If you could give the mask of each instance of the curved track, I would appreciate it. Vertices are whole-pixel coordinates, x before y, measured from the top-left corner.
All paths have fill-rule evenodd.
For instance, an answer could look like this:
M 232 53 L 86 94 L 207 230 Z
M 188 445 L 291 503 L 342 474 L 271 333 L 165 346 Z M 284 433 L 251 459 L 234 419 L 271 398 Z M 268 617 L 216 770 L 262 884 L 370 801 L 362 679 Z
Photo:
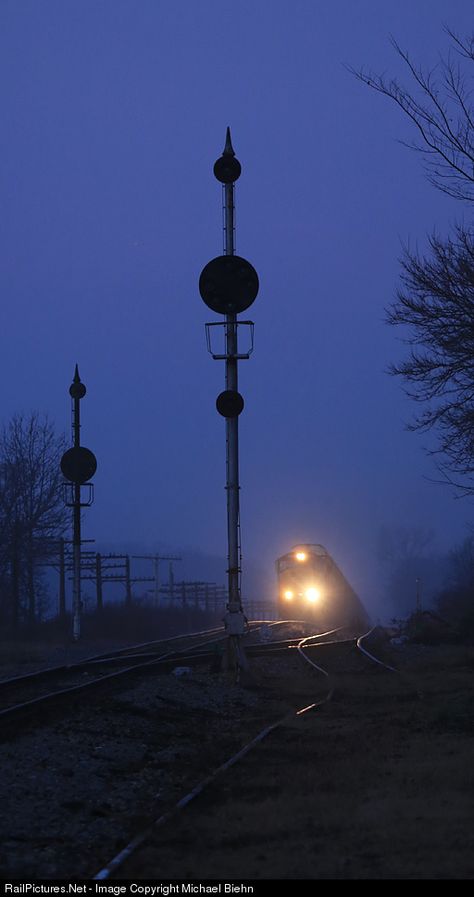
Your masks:
M 49 668 L 22 676 L 0 681 L 0 721 L 7 722 L 16 720 L 28 713 L 30 720 L 35 711 L 41 712 L 45 706 L 64 706 L 64 701 L 73 697 L 78 697 L 111 683 L 160 668 L 166 670 L 178 661 L 187 664 L 212 657 L 212 649 L 226 640 L 224 629 L 220 628 L 162 640 L 157 640 L 130 646 L 110 653 L 92 656 L 73 664 Z M 179 641 L 183 643 L 183 647 L 170 650 L 170 645 Z
M 27 717 L 29 721 L 43 722 L 42 711 L 46 708 L 63 707 L 68 700 L 84 697 L 101 688 L 145 673 L 166 671 L 178 662 L 187 665 L 212 661 L 217 647 L 226 643 L 228 639 L 227 633 L 221 628 L 132 645 L 108 653 L 91 656 L 72 664 L 48 668 L 32 673 L 0 681 L 0 722 L 6 724 Z M 269 644 L 252 644 L 250 640 L 263 626 L 270 627 L 285 626 L 299 621 L 255 621 L 249 624 L 247 649 L 250 655 L 257 655 L 269 649 Z M 276 643 L 283 651 L 294 644 L 297 639 L 293 638 Z M 182 647 L 173 649 L 169 646 L 181 641 Z
M 339 630 L 332 631 L 302 638 L 293 638 L 276 643 L 258 647 L 259 655 L 279 652 L 287 652 L 296 649 L 305 663 L 328 679 L 328 691 L 326 695 L 305 706 L 286 714 L 260 731 L 254 738 L 222 764 L 212 773 L 200 781 L 169 810 L 154 820 L 152 824 L 141 831 L 95 875 L 93 880 L 105 880 L 113 877 L 123 865 L 152 835 L 207 789 L 213 787 L 223 774 L 236 764 L 274 731 L 286 725 L 291 718 L 299 717 L 322 706 L 331 700 L 334 690 L 329 672 L 309 657 L 307 652 L 316 649 L 324 651 L 327 657 L 333 656 L 343 651 L 358 651 L 376 664 L 393 672 L 398 671 L 374 656 L 361 644 L 372 635 L 373 629 L 360 636 L 347 639 L 332 639 L 322 642 L 317 640 L 342 632 Z

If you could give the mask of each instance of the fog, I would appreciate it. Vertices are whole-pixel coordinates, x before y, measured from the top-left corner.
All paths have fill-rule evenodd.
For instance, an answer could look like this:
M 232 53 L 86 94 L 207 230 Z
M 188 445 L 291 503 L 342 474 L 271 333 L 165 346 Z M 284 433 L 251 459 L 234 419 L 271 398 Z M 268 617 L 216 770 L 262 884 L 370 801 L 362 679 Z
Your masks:
M 402 242 L 424 248 L 428 232 L 446 233 L 462 210 L 426 182 L 418 156 L 399 144 L 414 137 L 405 116 L 350 75 L 347 64 L 401 75 L 401 64 L 390 44 L 390 34 L 416 59 L 429 67 L 448 46 L 444 22 L 463 35 L 471 31 L 472 3 L 423 0 L 391 6 L 371 0 L 335 3 L 206 0 L 202 2 L 22 0 L 4 0 L 1 11 L 0 56 L 2 105 L 0 285 L 2 294 L 2 422 L 18 411 L 42 410 L 70 437 L 70 386 L 76 361 L 88 393 L 82 404 L 82 441 L 98 456 L 94 506 L 84 514 L 84 537 L 119 548 L 133 544 L 153 551 L 162 546 L 196 561 L 181 569 L 191 578 L 226 579 L 225 426 L 215 409 L 215 397 L 224 387 L 224 366 L 206 354 L 204 324 L 218 318 L 207 310 L 198 293 L 199 271 L 222 250 L 222 189 L 211 173 L 229 126 L 243 173 L 236 186 L 237 252 L 250 260 L 260 276 L 260 293 L 246 316 L 255 321 L 255 353 L 240 365 L 240 390 L 245 400 L 240 436 L 243 593 L 274 591 L 274 560 L 300 541 L 324 544 L 374 616 L 394 612 L 386 599 L 386 573 L 376 557 L 380 527 L 433 530 L 427 554 L 438 559 L 467 534 L 473 507 L 438 482 L 433 437 L 406 431 L 415 409 L 386 369 L 405 352 L 400 335 L 385 324 L 385 310 L 396 292 Z

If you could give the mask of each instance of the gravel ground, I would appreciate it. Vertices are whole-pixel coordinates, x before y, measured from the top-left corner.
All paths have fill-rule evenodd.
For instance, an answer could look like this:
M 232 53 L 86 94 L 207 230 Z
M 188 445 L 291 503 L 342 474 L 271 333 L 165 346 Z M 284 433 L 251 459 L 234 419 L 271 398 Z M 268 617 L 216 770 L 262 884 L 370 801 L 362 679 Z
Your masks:
M 211 878 L 474 878 L 472 823 L 473 649 L 406 647 L 392 654 L 406 671 L 403 676 L 383 672 L 350 650 L 343 658 L 324 658 L 337 688 L 332 702 L 316 712 L 291 719 L 185 811 L 166 825 L 118 873 L 126 879 Z M 252 660 L 256 680 L 253 689 L 241 689 L 223 675 L 213 676 L 204 670 L 179 679 L 172 675 L 152 675 L 119 692 L 95 700 L 89 707 L 72 706 L 66 718 L 19 736 L 15 743 L 0 745 L 0 762 L 4 771 L 0 793 L 2 805 L 0 877 L 61 878 L 91 878 L 139 831 L 176 803 L 194 785 L 234 753 L 268 723 L 326 693 L 327 681 L 315 672 L 307 672 L 296 655 Z
M 60 721 L 49 721 L 40 729 L 20 733 L 13 743 L 0 744 L 2 820 L 0 824 L 0 876 L 41 878 L 90 877 L 140 829 L 178 800 L 180 796 L 242 745 L 270 719 L 280 714 L 288 705 L 262 683 L 251 690 L 239 688 L 225 675 L 214 676 L 203 671 L 179 678 L 171 674 L 151 675 L 105 697 L 96 696 L 88 706 L 77 700 Z
M 206 792 L 171 824 L 159 831 L 119 872 L 124 878 L 299 879 L 474 879 L 473 793 L 474 783 L 472 756 L 474 729 L 474 649 L 412 646 L 397 653 L 402 676 L 359 662 L 352 656 L 335 664 L 336 691 L 331 702 L 271 734 L 210 792 Z M 297 680 L 305 688 L 296 669 L 287 682 L 296 691 Z

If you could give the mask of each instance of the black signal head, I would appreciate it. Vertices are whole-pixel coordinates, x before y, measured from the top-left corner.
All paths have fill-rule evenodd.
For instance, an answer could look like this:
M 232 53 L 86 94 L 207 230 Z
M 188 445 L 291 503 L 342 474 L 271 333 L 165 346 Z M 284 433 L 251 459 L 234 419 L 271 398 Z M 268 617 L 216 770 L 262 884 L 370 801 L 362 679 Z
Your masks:
M 81 382 L 74 381 L 69 388 L 69 392 L 72 398 L 77 399 L 82 399 L 86 393 L 86 389 L 85 385 Z
M 61 458 L 60 466 L 63 474 L 66 479 L 76 484 L 83 484 L 89 481 L 95 474 L 97 467 L 97 461 L 93 452 L 85 447 L 81 446 L 75 446 L 66 451 Z
M 215 258 L 208 263 L 201 273 L 199 281 L 199 290 L 202 298 L 206 305 L 214 311 L 221 314 L 237 314 L 247 309 L 254 301 L 258 293 L 259 285 L 257 273 L 251 264 L 244 258 L 234 255 L 223 255 Z
M 240 177 L 241 171 L 241 166 L 239 161 L 234 156 L 228 155 L 222 155 L 216 162 L 213 169 L 216 179 L 225 184 L 229 184 L 235 182 Z
M 216 407 L 219 414 L 226 418 L 234 418 L 239 416 L 243 410 L 244 406 L 244 400 L 241 394 L 235 390 L 225 390 L 218 395 L 216 402 Z
M 227 126 L 226 135 L 226 140 L 224 150 L 222 155 L 216 162 L 213 169 L 215 177 L 223 184 L 229 184 L 235 182 L 239 177 L 241 173 L 241 165 L 235 156 L 235 152 L 233 148 L 231 139 L 230 128 Z

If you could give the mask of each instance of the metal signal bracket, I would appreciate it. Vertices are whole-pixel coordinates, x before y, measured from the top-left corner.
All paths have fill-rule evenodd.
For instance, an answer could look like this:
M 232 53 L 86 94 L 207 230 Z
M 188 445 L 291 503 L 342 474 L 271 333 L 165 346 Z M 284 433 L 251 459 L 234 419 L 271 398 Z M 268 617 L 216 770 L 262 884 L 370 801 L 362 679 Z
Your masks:
M 69 483 L 63 483 L 64 497 L 64 502 L 67 507 L 74 507 L 76 503 L 74 493 L 76 484 L 68 482 Z M 87 507 L 91 506 L 94 500 L 94 483 L 86 483 L 80 485 L 79 489 L 85 488 L 88 490 L 86 494 L 86 500 L 78 502 L 80 507 Z M 87 540 L 91 542 L 95 540 Z
M 223 337 L 224 349 L 225 344 L 226 328 L 229 326 L 227 322 L 210 322 L 205 324 L 206 332 L 206 338 L 207 350 L 214 360 L 226 360 L 230 359 L 241 360 L 248 360 L 253 352 L 254 348 L 254 322 L 250 321 L 236 321 L 231 326 L 236 327 L 243 327 L 247 328 L 247 332 L 248 338 L 247 343 L 248 347 L 247 352 L 235 354 L 229 354 L 225 352 L 218 352 L 214 351 L 213 342 L 213 331 L 210 329 L 217 327 L 224 328 L 222 332 Z

